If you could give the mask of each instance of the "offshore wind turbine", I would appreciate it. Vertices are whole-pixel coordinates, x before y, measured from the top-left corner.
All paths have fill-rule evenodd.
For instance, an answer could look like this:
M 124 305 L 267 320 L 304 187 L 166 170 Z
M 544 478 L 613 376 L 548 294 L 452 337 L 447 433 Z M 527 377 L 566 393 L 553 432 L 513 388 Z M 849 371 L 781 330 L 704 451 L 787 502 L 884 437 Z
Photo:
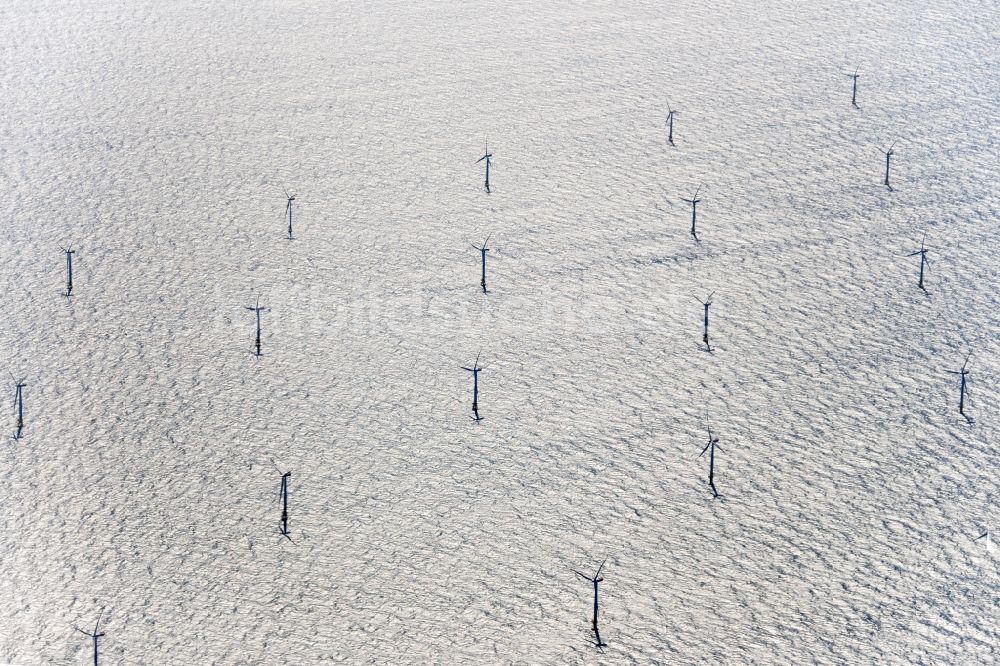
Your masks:
M 979 536 L 974 539 L 974 541 L 985 539 L 985 548 L 988 558 L 992 559 L 991 546 L 991 539 L 989 529 L 985 529 Z
M 965 416 L 964 408 L 967 391 L 967 377 L 970 373 L 967 369 L 967 364 L 971 355 L 971 354 L 967 355 L 962 367 L 959 371 L 945 371 L 951 374 L 955 374 L 960 376 L 960 390 L 959 411 L 961 415 Z
M 87 632 L 81 629 L 77 628 L 77 631 L 91 637 L 93 641 L 93 662 L 94 666 L 98 666 L 99 654 L 98 639 L 105 636 L 105 632 L 99 632 L 98 629 L 103 609 L 102 609 L 93 632 Z
M 256 303 L 254 307 L 246 306 L 244 308 L 255 312 L 256 320 L 256 333 L 255 340 L 256 356 L 261 357 L 261 313 L 264 309 L 259 304 L 259 298 L 260 294 L 258 292 Z
M 462 369 L 469 371 L 473 373 L 473 398 L 472 409 L 474 416 L 474 418 L 477 423 L 482 420 L 479 413 L 478 406 L 478 374 L 482 369 L 478 364 L 478 362 L 481 352 L 477 354 L 475 363 L 471 368 L 462 366 Z
M 284 190 L 286 198 L 286 211 L 288 226 L 288 238 L 290 241 L 293 237 L 293 202 L 296 196 L 288 194 L 287 189 Z
M 23 379 L 15 380 L 16 385 L 14 402 L 16 413 L 14 440 L 18 440 L 21 438 L 24 425 L 23 412 L 24 414 L 23 389 L 26 385 Z
M 860 108 L 856 102 L 856 96 L 859 76 L 858 72 L 859 68 L 857 68 L 853 74 L 847 74 L 845 75 L 853 79 L 852 94 L 852 98 L 851 103 L 854 108 Z
M 681 200 L 692 205 L 691 234 L 697 242 L 698 240 L 696 229 L 696 209 L 697 205 L 701 200 L 697 197 L 701 186 L 699 186 L 694 194 L 690 199 L 686 199 L 682 198 Z
M 73 283 L 72 255 L 76 253 L 71 247 L 68 249 L 63 249 L 66 255 L 67 267 L 67 287 L 65 295 L 68 299 L 72 295 Z
M 292 472 L 284 472 L 281 477 L 280 495 L 282 503 L 281 522 L 279 530 L 282 535 L 291 540 L 288 525 L 288 500 L 289 480 Z
M 722 451 L 721 447 L 718 444 L 719 439 L 712 434 L 711 428 L 708 428 L 709 441 L 704 448 L 699 457 L 703 456 L 706 451 L 709 451 L 709 484 L 713 493 L 713 498 L 718 498 L 719 494 L 714 483 L 714 462 L 715 452 L 717 448 Z
M 599 609 L 599 583 L 604 580 L 600 575 L 606 560 L 606 558 L 601 564 L 596 572 L 592 577 L 588 576 L 577 570 L 573 571 L 578 575 L 593 584 L 594 594 L 592 625 L 592 629 L 595 635 L 595 646 L 600 649 L 608 645 L 602 641 L 599 631 L 598 623 Z
M 677 113 L 676 111 L 670 108 L 669 103 L 667 106 L 668 110 L 668 114 L 666 120 L 666 124 L 668 128 L 668 141 L 671 146 L 674 146 L 673 134 L 674 122 L 674 118 Z
M 890 175 L 890 161 L 893 154 L 893 149 L 896 142 L 893 142 L 887 150 L 878 149 L 886 156 L 884 185 L 891 191 L 894 190 L 890 184 L 889 173 Z
M 488 141 L 487 139 L 485 153 L 476 163 L 482 162 L 485 159 L 485 189 L 487 193 L 491 193 L 490 178 L 490 171 L 492 156 L 488 148 Z
M 491 236 L 491 233 L 484 242 L 482 246 L 477 246 L 473 244 L 473 247 L 481 253 L 481 287 L 484 294 L 488 293 L 486 282 L 486 260 L 487 254 L 490 248 L 486 247 Z
M 919 274 L 918 287 L 926 292 L 924 285 L 924 279 L 925 265 L 929 266 L 929 261 L 926 257 L 928 250 L 925 246 L 926 232 L 921 242 L 921 246 L 920 250 L 908 254 L 905 256 L 915 256 L 920 255 L 920 261 Z
M 709 308 L 712 303 L 711 299 L 714 294 L 714 290 L 705 301 L 695 297 L 704 307 L 704 318 L 703 341 L 706 346 L 706 350 L 710 352 L 712 351 L 710 346 L 708 333 L 709 325 Z

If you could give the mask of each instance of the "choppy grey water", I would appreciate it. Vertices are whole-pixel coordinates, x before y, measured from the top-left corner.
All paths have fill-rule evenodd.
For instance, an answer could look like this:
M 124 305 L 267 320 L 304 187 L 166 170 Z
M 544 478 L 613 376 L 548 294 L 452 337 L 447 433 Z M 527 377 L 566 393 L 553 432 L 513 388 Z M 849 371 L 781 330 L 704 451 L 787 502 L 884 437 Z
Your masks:
M 1 358 L 4 374 L 26 379 L 24 436 L 0 446 L 0 660 L 18 664 L 85 664 L 93 657 L 88 632 L 102 612 L 101 664 L 512 663 L 989 663 L 997 659 L 1000 582 L 979 532 L 998 528 L 998 99 L 1000 12 L 993 2 L 623 3 L 16 2 L 0 6 Z M 591 589 L 572 569 L 591 571 L 606 557 L 601 610 L 602 654 L 590 642 Z M 701 452 L 709 424 L 720 439 L 713 501 Z M 280 470 L 290 470 L 290 542 L 278 535 Z M 970 352 L 970 424 L 957 413 L 957 370 Z M 481 350 L 481 424 L 471 420 L 468 366 Z M 480 293 L 477 245 L 490 234 L 490 294 Z M 701 298 L 713 292 L 710 355 L 701 347 Z M 264 356 L 253 357 L 253 300 L 261 294 Z M 491 194 L 483 192 L 480 157 L 487 137 L 495 159 Z M 690 238 L 687 198 L 700 185 L 699 244 Z M 73 297 L 64 298 L 64 247 L 76 249 Z M 923 234 L 930 249 L 926 295 L 915 284 Z M 284 187 L 296 195 L 294 241 L 286 240 Z M 891 193 L 882 185 L 884 148 L 895 141 Z M 666 105 L 678 110 L 674 148 L 665 143 Z M 850 72 L 860 66 L 859 109 L 850 108 Z

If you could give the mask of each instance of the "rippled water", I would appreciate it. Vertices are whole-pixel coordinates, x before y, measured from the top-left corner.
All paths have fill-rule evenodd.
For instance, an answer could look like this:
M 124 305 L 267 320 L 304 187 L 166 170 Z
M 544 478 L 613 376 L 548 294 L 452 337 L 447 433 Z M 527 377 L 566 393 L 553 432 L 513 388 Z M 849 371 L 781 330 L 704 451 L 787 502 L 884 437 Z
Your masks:
M 514 663 L 988 663 L 997 659 L 999 572 L 976 535 L 997 525 L 998 301 L 998 10 L 993 3 L 643 3 L 268 3 L 44 2 L 0 7 L 0 170 L 3 174 L 0 357 L 5 371 L 26 379 L 24 436 L 1 447 L 0 662 L 80 665 L 92 658 L 89 631 L 102 611 L 101 664 Z M 590 644 L 591 589 L 572 569 L 591 571 L 606 557 L 600 620 L 604 654 Z M 971 424 L 957 414 L 957 370 L 970 351 Z M 280 472 L 291 470 L 290 541 L 278 535 Z M 713 501 L 701 452 L 710 425 L 720 439 Z M 469 366 L 481 349 L 481 424 L 471 420 Z M 926 295 L 916 287 L 916 251 L 925 232 L 931 253 Z M 477 245 L 490 234 L 489 295 L 480 293 Z M 701 349 L 701 299 L 712 292 L 711 355 Z M 494 155 L 493 193 L 482 192 L 480 157 L 487 137 Z M 263 358 L 253 357 L 253 301 L 263 304 Z M 699 240 L 693 242 L 686 198 L 700 185 Z M 63 297 L 66 246 L 76 249 L 73 299 Z M 294 241 L 286 240 L 284 187 L 296 195 Z M 894 141 L 893 193 L 882 187 L 883 149 Z M 665 143 L 666 104 L 678 109 L 674 148 Z M 850 108 L 850 71 L 860 66 L 859 111 Z

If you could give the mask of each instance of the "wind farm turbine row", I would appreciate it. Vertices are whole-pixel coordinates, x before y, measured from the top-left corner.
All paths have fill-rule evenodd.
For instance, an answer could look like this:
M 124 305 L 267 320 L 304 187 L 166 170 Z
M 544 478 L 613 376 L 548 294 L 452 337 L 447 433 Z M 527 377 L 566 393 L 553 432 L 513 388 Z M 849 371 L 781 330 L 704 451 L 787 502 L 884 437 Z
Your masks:
M 608 646 L 599 632 L 599 583 L 604 582 L 605 559 L 591 577 L 575 570 L 576 574 L 588 581 L 593 587 L 593 611 L 591 625 L 596 647 L 602 649 Z M 279 495 L 280 517 L 278 521 L 278 534 L 292 543 L 289 519 L 289 503 L 292 472 L 279 470 L 280 478 Z M 723 498 L 715 484 L 716 453 L 726 453 L 719 444 L 720 439 L 708 426 L 708 440 L 698 457 L 708 456 L 708 472 L 707 483 L 714 499 Z M 472 410 L 473 420 L 477 426 L 484 421 L 480 411 L 480 374 L 484 369 L 480 362 L 482 352 L 480 348 L 473 364 L 459 367 L 472 375 Z M 242 306 L 254 314 L 253 355 L 259 360 L 263 358 L 262 341 L 262 314 L 268 309 L 261 305 L 261 295 L 258 291 L 254 306 Z M 24 428 L 24 388 L 28 386 L 23 379 L 11 377 L 15 384 L 14 406 L 16 415 L 14 440 L 21 440 Z M 478 254 L 480 274 L 479 286 L 484 297 L 492 295 L 487 286 L 487 258 L 491 249 L 489 245 L 492 237 L 490 232 L 481 245 L 471 244 Z M 967 382 L 970 374 L 968 367 L 970 353 L 959 371 L 947 370 L 950 374 L 959 376 L 959 413 L 971 423 L 972 419 L 966 415 Z M 703 319 L 703 332 L 702 341 L 705 351 L 712 355 L 716 352 L 711 345 L 709 335 L 709 313 L 716 291 L 712 291 L 704 300 L 695 296 L 701 307 Z M 698 234 L 697 220 L 698 204 L 703 200 L 699 197 L 703 186 L 699 185 L 691 196 L 681 200 L 691 206 L 691 221 L 690 234 L 697 244 L 703 243 Z M 66 299 L 79 298 L 79 292 L 74 293 L 73 274 L 73 262 L 76 251 L 71 247 L 63 248 L 66 264 Z M 907 257 L 920 256 L 918 287 L 926 293 L 925 279 L 925 268 L 930 266 L 925 234 L 919 250 L 903 255 Z M 482 163 L 485 171 L 483 189 L 487 195 L 495 193 L 490 180 L 493 155 L 489 148 L 487 139 L 484 153 L 474 164 Z M 280 221 L 287 221 L 287 236 L 289 241 L 293 240 L 293 207 L 296 197 L 284 190 L 286 204 Z M 668 105 L 668 111 L 665 123 L 668 145 L 675 148 L 675 118 L 679 113 Z M 106 635 L 99 631 L 100 615 L 92 633 L 78 630 L 92 638 L 94 665 L 98 664 L 98 639 Z M 884 186 L 893 192 L 890 182 L 890 166 L 895 142 L 882 152 L 885 156 Z M 859 74 L 857 70 L 851 76 L 853 81 L 851 107 L 859 109 L 857 99 Z M 275 201 L 269 224 L 277 225 L 278 209 L 280 205 L 277 190 L 274 194 Z M 81 286 L 82 294 L 86 295 L 86 258 L 84 258 Z M 274 495 L 270 495 L 268 512 L 277 510 L 272 503 Z M 989 532 L 985 531 L 977 540 L 985 538 L 989 548 Z M 249 328 L 249 315 L 244 315 L 247 320 L 241 320 L 241 326 L 245 325 Z M 505 171 L 502 161 L 499 176 L 503 180 Z M 471 157 L 467 157 L 466 168 L 470 168 Z M 494 196 L 503 194 L 502 182 L 501 187 Z M 719 354 L 724 356 L 724 345 Z M 58 274 L 58 264 L 53 272 Z M 709 209 L 709 223 L 712 213 Z M 692 460 L 692 464 L 702 464 Z M 691 451 L 692 459 L 694 451 L 694 446 Z M 272 476 L 270 483 L 275 481 Z

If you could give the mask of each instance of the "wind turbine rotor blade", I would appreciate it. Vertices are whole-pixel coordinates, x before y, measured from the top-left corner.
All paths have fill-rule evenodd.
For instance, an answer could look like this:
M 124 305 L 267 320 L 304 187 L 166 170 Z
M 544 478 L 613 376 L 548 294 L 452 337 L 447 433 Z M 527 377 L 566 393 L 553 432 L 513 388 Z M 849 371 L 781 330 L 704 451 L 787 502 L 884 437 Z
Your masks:
M 606 562 L 606 557 L 602 562 L 594 576 L 594 580 L 595 579 L 599 578 L 601 572 Z

